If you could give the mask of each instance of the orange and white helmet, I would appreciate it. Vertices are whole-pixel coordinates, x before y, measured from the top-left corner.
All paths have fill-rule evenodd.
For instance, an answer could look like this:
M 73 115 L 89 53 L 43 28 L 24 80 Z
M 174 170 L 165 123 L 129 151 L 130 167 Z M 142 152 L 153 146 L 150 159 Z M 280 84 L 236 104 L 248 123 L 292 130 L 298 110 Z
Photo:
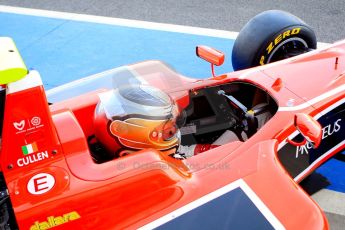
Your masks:
M 95 136 L 112 155 L 113 157 L 117 157 L 126 154 L 131 151 L 149 148 L 153 148 L 159 150 L 168 150 L 173 148 L 177 148 L 180 142 L 180 137 L 179 130 L 177 126 L 177 119 L 179 114 L 177 106 L 169 96 L 161 90 L 147 85 L 130 85 L 106 92 L 99 95 L 100 99 L 95 111 L 94 120 L 94 124 Z

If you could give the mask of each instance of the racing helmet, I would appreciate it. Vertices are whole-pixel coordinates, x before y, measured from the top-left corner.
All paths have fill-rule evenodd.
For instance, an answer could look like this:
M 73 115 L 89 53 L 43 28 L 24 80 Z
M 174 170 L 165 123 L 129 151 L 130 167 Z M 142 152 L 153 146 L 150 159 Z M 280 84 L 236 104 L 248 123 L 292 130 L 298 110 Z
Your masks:
M 153 148 L 159 150 L 169 150 L 173 148 L 177 148 L 180 142 L 180 137 L 179 130 L 177 126 L 178 113 L 178 108 L 171 98 L 163 91 L 154 87 L 145 85 L 130 85 L 99 94 L 100 100 L 96 107 L 94 117 L 94 125 L 95 135 L 98 140 L 114 158 L 127 154 L 133 151 L 148 148 Z

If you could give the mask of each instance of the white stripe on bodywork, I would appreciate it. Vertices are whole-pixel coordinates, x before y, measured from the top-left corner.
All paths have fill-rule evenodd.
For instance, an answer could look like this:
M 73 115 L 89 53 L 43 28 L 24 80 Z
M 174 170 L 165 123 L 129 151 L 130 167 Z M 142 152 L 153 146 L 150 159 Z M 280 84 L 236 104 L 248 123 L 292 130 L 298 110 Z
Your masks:
M 240 186 L 246 194 L 260 211 L 270 223 L 276 230 L 281 229 L 285 229 L 285 228 L 282 224 L 274 215 L 262 201 L 248 185 L 241 179 L 242 184 Z
M 15 82 L 10 83 L 7 85 L 7 89 L 6 93 L 9 94 L 10 94 L 24 90 L 38 86 L 44 85 L 43 84 L 40 75 L 37 71 L 33 70 L 31 70 L 28 75 L 21 79 Z
M 329 156 L 331 153 L 341 146 L 345 144 L 345 140 L 344 140 L 338 144 L 331 149 L 329 150 L 316 160 L 308 167 L 293 179 L 296 181 L 298 181 L 303 178 L 304 175 L 313 167 L 318 163 Z
M 306 102 L 296 106 L 288 107 L 279 107 L 278 111 L 295 111 L 304 109 L 319 102 L 335 95 L 343 91 L 345 91 L 345 85 L 342 85 L 338 87 L 325 93 L 318 96 Z
M 237 188 L 241 188 L 245 193 L 248 197 L 255 205 L 260 211 L 271 225 L 276 229 L 286 229 L 255 193 L 245 182 L 244 180 L 240 179 L 227 185 L 204 196 L 176 210 L 148 224 L 140 228 L 140 230 L 153 229 L 158 227 L 190 211 L 227 193 Z

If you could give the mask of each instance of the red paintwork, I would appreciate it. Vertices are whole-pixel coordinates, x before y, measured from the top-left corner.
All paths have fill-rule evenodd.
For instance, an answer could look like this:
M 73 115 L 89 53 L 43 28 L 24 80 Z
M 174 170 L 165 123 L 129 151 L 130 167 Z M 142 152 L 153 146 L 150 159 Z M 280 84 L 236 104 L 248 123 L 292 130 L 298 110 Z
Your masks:
M 325 216 L 316 203 L 288 176 L 276 156 L 278 144 L 284 142 L 290 134 L 294 132 L 294 118 L 296 111 L 278 111 L 268 123 L 246 142 L 232 142 L 183 161 L 176 160 L 158 151 L 150 149 L 139 151 L 133 154 L 101 164 L 94 163 L 89 152 L 86 137 L 93 133 L 92 119 L 95 106 L 98 101 L 97 91 L 48 106 L 43 87 L 37 87 L 7 95 L 1 153 L 1 168 L 5 176 L 18 224 L 21 229 L 28 229 L 37 222 L 47 221 L 48 216 L 58 217 L 74 211 L 79 214 L 80 218 L 55 227 L 58 229 L 91 229 L 138 228 L 162 216 L 238 179 L 243 179 L 268 208 L 287 229 L 327 229 L 328 225 Z M 197 81 L 180 76 L 185 84 L 178 84 L 173 81 L 164 84 L 155 78 L 146 79 L 149 83 L 166 91 L 183 108 L 189 104 L 188 91 L 239 80 L 253 83 L 267 90 L 277 101 L 279 107 L 286 107 L 292 101 L 297 106 L 322 94 L 345 84 L 344 72 L 345 68 L 345 40 L 321 51 L 315 51 L 290 59 L 260 67 L 232 73 L 208 80 Z M 27 185 L 30 178 L 39 173 L 48 173 L 54 176 L 55 184 L 51 190 L 41 195 L 33 195 L 28 192 Z M 16 164 L 17 160 L 23 157 L 21 146 L 36 141 L 40 151 L 48 151 L 49 158 L 21 167 Z M 338 101 L 345 98 L 345 93 L 343 89 L 334 95 L 297 111 L 313 116 Z M 17 134 L 12 122 L 30 119 L 37 115 L 44 126 L 30 131 Z M 204 166 L 208 165 L 219 166 L 219 170 Z M 136 72 L 140 74 L 147 70 L 138 68 Z M 315 169 L 327 159 L 312 167 Z M 339 62 L 335 65 L 335 58 L 339 58 Z M 228 164 L 231 167 L 220 167 Z M 314 87 L 307 87 L 312 83 Z M 340 146 L 337 151 L 345 147 Z

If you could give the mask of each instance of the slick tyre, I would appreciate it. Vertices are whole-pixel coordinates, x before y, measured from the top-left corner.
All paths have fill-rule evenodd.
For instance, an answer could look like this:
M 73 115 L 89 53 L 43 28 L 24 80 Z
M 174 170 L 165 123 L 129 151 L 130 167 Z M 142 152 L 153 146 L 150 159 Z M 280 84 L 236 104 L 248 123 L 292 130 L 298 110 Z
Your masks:
M 297 17 L 287 12 L 276 10 L 270 10 L 259 14 L 250 20 L 241 30 L 234 44 L 232 55 L 232 62 L 234 70 L 239 70 L 266 64 L 304 53 L 316 48 L 317 44 L 315 33 L 307 24 Z

